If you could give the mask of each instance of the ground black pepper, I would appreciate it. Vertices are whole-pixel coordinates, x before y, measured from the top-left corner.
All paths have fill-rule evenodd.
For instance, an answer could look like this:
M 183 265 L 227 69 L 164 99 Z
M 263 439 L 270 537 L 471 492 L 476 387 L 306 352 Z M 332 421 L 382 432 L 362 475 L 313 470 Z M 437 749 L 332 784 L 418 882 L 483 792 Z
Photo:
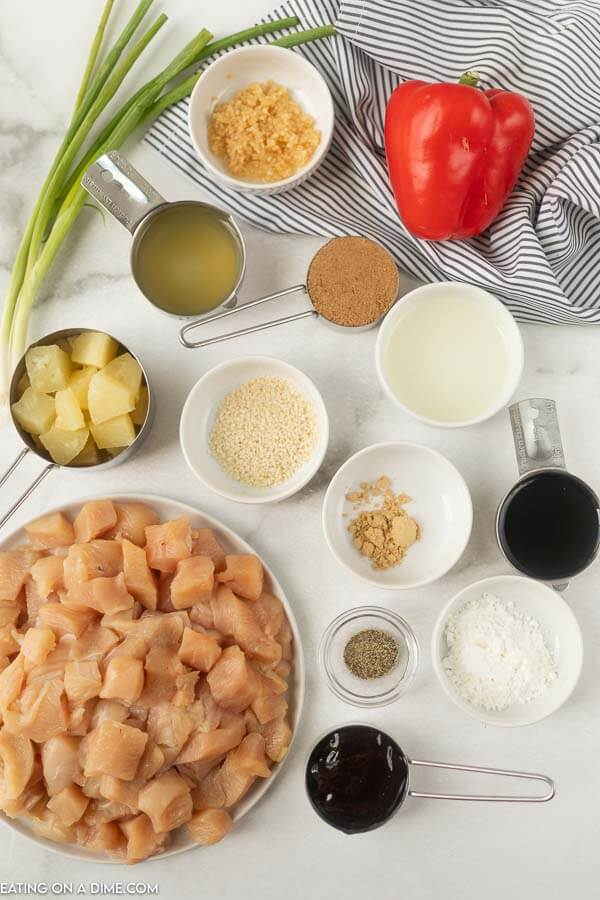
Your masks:
M 348 669 L 356 676 L 365 680 L 382 677 L 390 672 L 398 662 L 399 648 L 395 639 L 385 631 L 378 629 L 366 629 L 354 635 L 350 638 L 345 647 L 343 656 Z

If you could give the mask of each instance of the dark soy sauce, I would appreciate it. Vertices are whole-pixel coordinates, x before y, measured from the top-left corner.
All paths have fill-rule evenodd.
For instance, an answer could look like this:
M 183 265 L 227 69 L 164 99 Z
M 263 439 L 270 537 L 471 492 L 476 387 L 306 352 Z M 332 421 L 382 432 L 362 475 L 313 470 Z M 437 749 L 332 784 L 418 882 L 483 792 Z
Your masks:
M 544 580 L 561 580 L 570 578 L 586 568 L 596 555 L 600 537 L 598 500 L 594 493 L 583 481 L 567 472 L 553 470 L 533 473 L 520 480 L 514 487 L 503 503 L 498 520 L 498 534 L 502 549 L 512 564 L 519 570 L 532 577 Z
M 320 817 L 330 825 L 348 834 L 364 832 L 379 827 L 391 817 L 403 800 L 408 787 L 408 763 L 401 749 L 389 736 L 373 727 L 361 725 L 347 725 L 330 732 L 317 743 L 310 754 L 306 770 L 306 788 L 311 804 Z

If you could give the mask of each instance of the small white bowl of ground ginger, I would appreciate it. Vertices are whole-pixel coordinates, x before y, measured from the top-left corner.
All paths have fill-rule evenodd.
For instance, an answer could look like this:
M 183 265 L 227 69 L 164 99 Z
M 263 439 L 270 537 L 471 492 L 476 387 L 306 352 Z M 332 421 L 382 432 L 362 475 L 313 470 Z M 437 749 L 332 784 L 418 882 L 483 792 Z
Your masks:
M 290 49 L 269 45 L 252 45 L 231 51 L 208 66 L 197 83 L 190 98 L 188 123 L 191 140 L 201 161 L 220 183 L 233 190 L 258 194 L 273 194 L 292 188 L 304 181 L 321 163 L 331 143 L 334 124 L 334 108 L 329 88 L 318 70 L 302 56 Z
M 322 515 L 324 534 L 329 548 L 340 563 L 365 582 L 384 589 L 398 590 L 414 588 L 433 582 L 448 572 L 460 558 L 468 542 L 472 526 L 472 501 L 465 481 L 452 463 L 439 453 L 423 445 L 406 442 L 376 444 L 361 450 L 344 463 L 332 479 L 324 498 Z
M 311 480 L 321 466 L 328 445 L 329 431 L 328 415 L 321 395 L 311 380 L 294 366 L 274 358 L 257 356 L 236 359 L 219 364 L 205 374 L 192 388 L 183 407 L 180 425 L 180 440 L 183 454 L 190 469 L 207 487 L 224 497 L 241 503 L 266 503 L 282 500 L 298 492 Z

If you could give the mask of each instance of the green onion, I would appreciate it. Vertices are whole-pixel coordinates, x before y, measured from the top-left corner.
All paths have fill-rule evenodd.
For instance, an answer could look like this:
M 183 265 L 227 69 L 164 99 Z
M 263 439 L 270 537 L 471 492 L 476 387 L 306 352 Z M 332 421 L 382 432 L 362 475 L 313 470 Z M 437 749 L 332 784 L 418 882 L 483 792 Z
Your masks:
M 176 83 L 186 71 L 221 51 L 254 38 L 299 25 L 298 17 L 291 16 L 243 30 L 213 42 L 209 31 L 202 29 L 176 56 L 166 67 L 129 98 L 95 137 L 92 132 L 99 117 L 105 110 L 142 53 L 168 19 L 161 14 L 120 60 L 154 0 L 141 0 L 120 35 L 101 61 L 98 57 L 115 0 L 105 0 L 101 17 L 89 52 L 69 127 L 52 163 L 20 242 L 13 266 L 3 313 L 0 338 L 2 401 L 6 402 L 9 377 L 25 346 L 31 308 L 55 257 L 87 200 L 87 194 L 79 183 L 84 172 L 103 153 L 120 147 L 141 124 L 158 116 L 166 108 L 189 94 L 201 73 L 200 69 Z M 273 41 L 274 45 L 289 47 L 335 34 L 334 27 L 328 25 L 293 33 Z

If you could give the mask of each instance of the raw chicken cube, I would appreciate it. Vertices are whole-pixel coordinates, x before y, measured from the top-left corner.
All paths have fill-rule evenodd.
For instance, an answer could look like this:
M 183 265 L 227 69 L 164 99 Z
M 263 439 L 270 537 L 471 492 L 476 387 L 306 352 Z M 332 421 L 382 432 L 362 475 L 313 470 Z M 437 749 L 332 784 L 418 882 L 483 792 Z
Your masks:
M 243 717 L 238 715 L 234 715 L 220 723 L 222 727 L 208 731 L 196 731 L 188 739 L 176 760 L 177 765 L 194 762 L 208 762 L 217 759 L 237 746 L 245 735 L 245 723 Z
M 97 577 L 81 583 L 78 588 L 70 590 L 68 596 L 70 603 L 87 607 L 100 613 L 110 615 L 131 609 L 134 604 L 134 597 L 128 592 L 123 573 L 110 577 Z
M 244 654 L 238 646 L 232 646 L 225 649 L 206 677 L 211 692 L 215 702 L 224 708 L 232 712 L 241 712 L 250 704 L 257 695 L 260 687 L 257 675 L 248 663 Z
M 76 517 L 73 524 L 75 536 L 74 540 L 78 543 L 86 543 L 98 537 L 116 525 L 117 517 L 113 503 L 109 500 L 100 500 L 98 501 L 91 501 L 83 505 Z
M 114 503 L 117 517 L 117 523 L 107 536 L 111 538 L 124 538 L 139 546 L 144 546 L 146 542 L 145 527 L 159 523 L 159 517 L 153 509 L 145 504 L 137 502 Z
M 225 555 L 226 567 L 224 571 L 219 573 L 217 577 L 222 583 L 226 583 L 233 593 L 245 599 L 252 601 L 258 600 L 262 592 L 264 575 L 262 565 L 258 557 L 248 554 L 240 555 Z
M 99 539 L 83 544 L 75 544 L 70 547 L 64 562 L 64 582 L 68 591 L 76 589 L 80 583 L 96 577 L 112 577 L 118 574 L 122 569 L 122 549 L 119 541 Z
M 71 784 L 53 797 L 49 801 L 47 805 L 58 817 L 65 826 L 70 826 L 81 819 L 90 801 L 75 784 Z
M 0 606 L 6 606 L 16 603 L 19 594 L 29 574 L 30 568 L 41 555 L 38 551 L 27 548 L 24 548 L 0 552 Z
M 89 776 L 107 774 L 128 781 L 135 779 L 137 769 L 148 739 L 148 735 L 136 728 L 109 719 L 101 722 L 89 735 L 89 742 L 84 770 L 84 775 Z
M 102 687 L 102 678 L 98 664 L 95 660 L 69 661 L 65 666 L 64 683 L 66 695 L 71 703 L 83 703 L 98 696 Z
M 80 781 L 81 775 L 81 770 L 79 758 L 79 748 L 80 742 L 79 738 L 65 734 L 59 734 L 46 741 L 41 748 L 41 759 L 44 779 L 49 796 L 54 796 L 74 782 Z
M 38 616 L 40 623 L 47 626 L 59 635 L 70 634 L 80 637 L 89 625 L 93 624 L 98 618 L 97 613 L 92 609 L 82 606 L 77 608 L 73 608 L 58 602 L 47 602 L 40 607 Z
M 25 670 L 29 670 L 35 666 L 40 665 L 45 661 L 48 655 L 56 647 L 56 638 L 54 632 L 48 627 L 32 627 L 25 634 L 21 646 L 21 652 L 23 657 Z
M 161 524 L 148 526 L 145 530 L 146 538 L 146 551 L 149 565 L 155 569 L 170 573 L 175 572 L 178 562 L 191 556 L 192 546 L 191 529 L 188 517 L 183 517 L 176 520 L 165 522 Z
M 175 575 L 170 586 L 170 595 L 172 604 L 175 609 L 188 608 L 199 602 L 205 602 L 210 599 L 214 583 L 214 563 L 209 557 L 201 556 L 192 556 L 177 563 Z
M 198 529 L 192 529 L 192 551 L 193 555 L 206 556 L 210 557 L 214 564 L 214 568 L 215 572 L 221 572 L 225 567 L 225 552 L 211 528 L 200 528 Z
M 120 823 L 120 828 L 127 840 L 126 853 L 128 862 L 134 862 L 145 859 L 154 854 L 164 846 L 167 836 L 166 834 L 156 834 L 147 815 L 141 814 L 136 817 Z
M 148 609 L 157 609 L 158 591 L 155 578 L 148 565 L 145 549 L 123 538 L 122 542 L 123 554 L 123 572 L 127 589 L 132 596 Z
M 23 792 L 33 773 L 34 767 L 34 748 L 30 739 L 22 735 L 12 734 L 4 727 L 0 732 L 0 759 L 2 763 L 0 781 L 0 802 L 18 798 Z
M 52 513 L 37 519 L 25 526 L 29 541 L 32 547 L 39 549 L 47 549 L 70 546 L 75 539 L 73 526 L 63 513 Z
M 36 561 L 31 568 L 31 576 L 41 597 L 45 599 L 53 592 L 64 589 L 63 567 L 64 565 L 63 558 L 56 556 L 46 556 Z
M 144 687 L 144 665 L 142 661 L 131 657 L 121 656 L 111 659 L 106 669 L 100 696 L 106 699 L 119 699 L 128 704 L 133 704 L 139 697 Z
M 199 671 L 208 672 L 220 657 L 222 650 L 215 638 L 207 634 L 200 633 L 185 627 L 178 654 L 182 662 Z
M 186 782 L 176 771 L 170 770 L 147 783 L 139 792 L 139 807 L 149 818 L 155 831 L 159 833 L 174 830 L 189 820 L 193 812 L 193 805 L 189 786 Z
M 229 585 L 221 585 L 217 590 L 216 595 L 211 602 L 214 618 L 214 627 L 225 635 L 233 637 L 244 651 L 263 663 L 276 664 L 281 656 L 281 649 L 276 641 L 265 636 L 254 612 L 253 605 L 239 598 L 230 590 Z
M 195 813 L 187 824 L 188 831 L 193 839 L 199 844 L 203 846 L 211 845 L 221 840 L 230 830 L 233 823 L 231 817 L 227 811 L 223 809 L 212 809 L 208 808 Z

